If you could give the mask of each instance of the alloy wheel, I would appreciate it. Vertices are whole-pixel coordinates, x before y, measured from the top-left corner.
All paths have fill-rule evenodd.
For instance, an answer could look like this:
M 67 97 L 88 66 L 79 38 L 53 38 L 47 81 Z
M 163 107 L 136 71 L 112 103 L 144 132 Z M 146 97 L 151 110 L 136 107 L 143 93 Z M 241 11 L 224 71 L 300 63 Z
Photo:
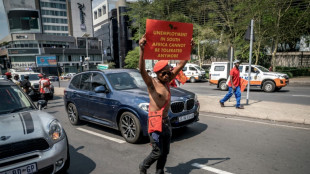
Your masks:
M 125 137 L 126 138 L 131 139 L 135 138 L 136 134 L 136 125 L 134 121 L 131 116 L 127 115 L 126 115 L 122 118 L 121 123 L 121 128 L 123 132 L 123 134 Z

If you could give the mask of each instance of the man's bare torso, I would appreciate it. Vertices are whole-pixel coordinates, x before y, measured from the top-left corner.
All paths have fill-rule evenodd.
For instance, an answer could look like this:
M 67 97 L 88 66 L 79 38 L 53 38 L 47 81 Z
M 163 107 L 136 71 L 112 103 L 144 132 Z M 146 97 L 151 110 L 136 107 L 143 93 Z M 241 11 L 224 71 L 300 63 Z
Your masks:
M 150 111 L 152 112 L 161 110 L 163 108 L 167 101 L 168 101 L 168 103 L 165 107 L 164 111 L 163 112 L 163 117 L 165 117 L 168 115 L 168 111 L 170 106 L 170 96 L 168 88 L 168 86 L 161 83 L 158 79 L 154 78 L 152 78 L 153 86 L 148 87 L 150 101 L 149 110 Z

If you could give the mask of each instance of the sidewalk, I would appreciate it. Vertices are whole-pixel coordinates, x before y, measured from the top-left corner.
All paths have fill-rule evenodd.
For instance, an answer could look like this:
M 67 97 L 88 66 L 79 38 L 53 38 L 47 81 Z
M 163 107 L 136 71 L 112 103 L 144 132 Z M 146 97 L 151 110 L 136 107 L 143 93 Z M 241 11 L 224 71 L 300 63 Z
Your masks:
M 198 97 L 201 107 L 200 111 L 216 113 L 239 116 L 255 118 L 270 120 L 288 122 L 293 123 L 310 124 L 310 106 L 304 105 L 283 103 L 263 101 L 250 100 L 249 105 L 246 105 L 246 100 L 242 98 L 241 103 L 245 109 L 236 109 L 235 107 L 236 101 L 234 97 L 231 97 L 230 101 L 225 102 L 225 107 L 222 108 L 219 103 L 219 100 L 223 97 L 215 96 L 209 96 L 199 95 Z
M 250 100 L 249 105 L 246 105 L 246 100 L 244 99 L 241 100 L 241 104 L 244 105 L 245 109 L 236 109 L 234 106 L 236 102 L 234 96 L 231 97 L 230 101 L 225 102 L 225 107 L 222 108 L 219 103 L 219 101 L 221 98 L 220 96 L 216 96 L 198 95 L 198 99 L 200 103 L 200 111 L 239 116 L 255 118 L 287 122 L 293 123 L 310 124 L 310 106 L 305 105 L 282 103 L 276 102 L 260 101 Z M 310 77 L 301 77 L 299 78 L 294 78 L 290 79 L 290 85 L 295 85 L 310 86 Z M 55 95 L 63 96 L 64 92 L 64 88 L 55 87 Z
M 296 86 L 300 85 L 305 86 L 310 86 L 310 77 L 296 77 L 289 79 L 289 85 Z

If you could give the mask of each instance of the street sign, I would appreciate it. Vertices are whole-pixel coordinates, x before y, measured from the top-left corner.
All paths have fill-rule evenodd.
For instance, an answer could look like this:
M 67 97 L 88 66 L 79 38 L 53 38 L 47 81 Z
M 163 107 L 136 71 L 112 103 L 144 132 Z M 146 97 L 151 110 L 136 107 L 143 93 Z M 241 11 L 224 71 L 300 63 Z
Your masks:
M 108 69 L 108 64 L 98 64 L 97 67 L 98 70 L 103 70 Z

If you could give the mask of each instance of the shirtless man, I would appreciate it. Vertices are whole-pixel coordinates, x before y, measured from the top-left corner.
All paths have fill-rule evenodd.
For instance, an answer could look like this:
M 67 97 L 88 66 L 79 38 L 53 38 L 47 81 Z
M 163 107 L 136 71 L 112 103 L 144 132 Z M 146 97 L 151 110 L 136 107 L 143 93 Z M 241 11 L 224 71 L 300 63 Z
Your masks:
M 153 70 L 157 74 L 157 78 L 151 78 L 145 69 L 145 60 L 143 59 L 144 49 L 146 43 L 146 39 L 145 35 L 139 40 L 140 50 L 139 69 L 143 79 L 147 86 L 150 100 L 149 109 L 149 125 L 148 129 L 151 145 L 152 143 L 152 151 L 144 160 L 139 166 L 140 174 L 146 174 L 148 168 L 157 160 L 156 170 L 156 174 L 164 174 L 164 166 L 165 166 L 170 147 L 171 131 L 171 125 L 168 116 L 168 111 L 170 107 L 170 101 L 171 97 L 170 93 L 169 82 L 176 77 L 176 76 L 183 68 L 187 62 L 187 60 L 180 61 L 177 67 L 171 71 L 167 60 L 158 61 L 155 65 Z M 154 130 L 153 127 L 150 127 L 150 118 L 155 115 L 159 115 L 162 120 L 161 131 Z M 193 48 L 194 43 L 192 39 L 191 44 Z

